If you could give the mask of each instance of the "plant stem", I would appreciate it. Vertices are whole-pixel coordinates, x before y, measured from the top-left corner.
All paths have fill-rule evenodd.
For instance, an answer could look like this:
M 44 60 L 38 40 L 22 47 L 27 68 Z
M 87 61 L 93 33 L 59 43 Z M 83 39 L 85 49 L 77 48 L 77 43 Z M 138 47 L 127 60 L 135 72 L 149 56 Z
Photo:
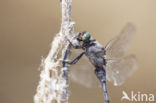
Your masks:
M 62 62 L 59 60 L 63 58 L 64 58 L 65 53 L 68 48 L 70 52 L 70 47 L 67 41 L 67 38 L 71 38 L 74 32 L 74 22 L 72 22 L 71 17 L 71 4 L 72 0 L 62 0 L 61 5 L 62 3 L 62 22 L 61 26 L 60 31 L 55 37 L 51 45 L 51 48 L 48 55 L 45 59 L 42 59 L 41 67 L 42 67 L 41 73 L 40 76 L 40 80 L 37 88 L 36 93 L 34 97 L 34 103 L 68 103 L 68 95 L 69 97 L 68 90 L 68 70 L 64 70 L 64 68 L 62 68 Z M 70 55 L 69 53 L 65 59 L 68 59 Z M 65 65 L 67 68 L 69 67 L 65 64 Z

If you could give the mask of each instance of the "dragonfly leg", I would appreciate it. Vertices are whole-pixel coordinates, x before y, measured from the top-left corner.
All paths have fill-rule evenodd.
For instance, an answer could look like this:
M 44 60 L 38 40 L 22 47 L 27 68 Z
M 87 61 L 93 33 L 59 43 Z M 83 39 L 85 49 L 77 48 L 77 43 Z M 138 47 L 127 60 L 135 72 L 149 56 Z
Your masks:
M 81 57 L 86 53 L 84 52 L 83 52 L 78 56 L 74 59 L 74 60 L 70 62 L 66 61 L 63 61 L 63 62 L 71 65 L 77 63 Z
M 63 67 L 65 67 L 66 66 L 66 62 L 64 62 L 70 55 L 70 49 L 69 46 L 65 52 L 65 54 L 63 60 Z
M 99 67 L 95 69 L 95 73 L 101 84 L 103 91 L 105 99 L 105 101 L 106 103 L 110 103 L 109 100 L 109 98 L 106 84 L 106 73 L 104 68 L 103 67 L 99 68 Z

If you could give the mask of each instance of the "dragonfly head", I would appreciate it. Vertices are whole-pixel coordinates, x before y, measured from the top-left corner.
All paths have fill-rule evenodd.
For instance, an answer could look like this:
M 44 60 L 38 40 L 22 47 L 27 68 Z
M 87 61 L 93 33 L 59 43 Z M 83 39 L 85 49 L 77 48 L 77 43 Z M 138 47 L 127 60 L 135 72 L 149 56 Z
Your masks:
M 82 36 L 81 37 L 82 41 L 85 42 L 89 41 L 91 37 L 91 36 L 89 32 L 83 32 Z

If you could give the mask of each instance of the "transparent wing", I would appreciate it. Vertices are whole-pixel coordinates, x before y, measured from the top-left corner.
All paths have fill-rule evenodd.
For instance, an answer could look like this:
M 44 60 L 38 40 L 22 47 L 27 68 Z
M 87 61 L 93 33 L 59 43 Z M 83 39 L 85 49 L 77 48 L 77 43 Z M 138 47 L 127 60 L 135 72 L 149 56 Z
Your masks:
M 133 25 L 130 23 L 128 23 L 123 29 L 120 34 L 120 35 L 113 39 L 107 44 L 105 48 L 106 52 L 106 57 L 109 58 L 118 58 L 124 55 L 125 53 L 128 49 L 130 45 L 131 39 L 132 41 L 133 36 L 135 33 L 135 29 L 134 25 Z
M 82 85 L 88 88 L 95 88 L 100 87 L 100 85 L 98 79 L 97 79 L 95 74 L 94 73 L 94 69 L 95 69 L 89 61 L 87 57 L 83 56 L 82 59 L 79 60 L 78 63 L 77 63 L 74 65 L 70 66 L 70 76 L 73 81 Z M 71 52 L 75 54 L 71 54 L 75 56 L 71 58 L 73 58 L 77 56 L 81 53 L 79 50 L 75 50 Z
M 106 68 L 107 80 L 108 80 L 114 83 L 115 86 L 118 86 L 123 84 L 127 78 L 128 77 L 135 71 L 136 71 L 137 67 L 137 61 L 135 56 L 134 55 L 131 55 L 127 56 L 119 60 L 108 60 L 107 63 Z
M 120 85 L 126 80 L 126 76 L 127 77 L 135 71 L 135 66 L 137 66 L 135 56 L 131 56 L 120 60 L 108 60 L 108 65 L 106 66 L 107 76 L 108 80 L 114 82 L 115 85 Z M 72 80 L 86 87 L 91 88 L 96 87 L 100 87 L 100 86 L 99 82 L 94 73 L 94 68 L 90 63 L 86 57 L 85 56 L 76 64 L 71 66 L 70 69 L 70 76 Z M 105 48 L 106 52 L 106 57 L 109 58 L 118 58 L 124 55 L 126 51 L 127 51 L 131 41 L 135 32 L 135 29 L 133 25 L 129 23 L 124 27 L 124 28 L 120 34 L 120 35 L 113 39 L 107 44 Z M 81 53 L 79 50 L 75 50 L 71 52 L 75 54 L 74 56 L 76 57 Z M 74 58 L 73 56 L 72 58 Z M 126 72 L 127 71 L 129 72 Z M 116 74 L 117 73 L 119 74 Z

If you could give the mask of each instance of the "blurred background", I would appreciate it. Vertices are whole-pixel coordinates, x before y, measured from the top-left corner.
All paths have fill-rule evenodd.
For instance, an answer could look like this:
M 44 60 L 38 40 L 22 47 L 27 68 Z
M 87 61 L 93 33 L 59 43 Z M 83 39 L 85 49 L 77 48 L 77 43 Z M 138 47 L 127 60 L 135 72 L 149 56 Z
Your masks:
M 41 56 L 46 57 L 48 53 L 50 48 L 50 44 L 55 34 L 59 32 L 61 20 L 61 6 L 58 0 L 0 0 L 0 103 L 33 103 L 33 95 L 35 94 L 39 79 L 40 72 L 38 70 L 41 60 Z M 133 91 L 137 93 L 138 91 L 142 93 L 151 93 L 156 95 L 156 51 L 156 0 L 73 0 L 72 9 L 72 18 L 76 23 L 75 27 L 75 31 L 81 31 L 85 30 L 90 32 L 101 44 L 105 46 L 107 42 L 117 35 L 118 35 L 121 30 L 127 22 L 132 22 L 136 27 L 137 31 L 131 46 L 128 53 L 133 53 L 137 56 L 139 63 L 139 69 L 135 72 L 133 76 L 127 80 L 125 84 L 119 87 L 115 87 L 112 83 L 108 83 L 109 94 L 111 99 L 112 103 L 122 103 L 120 99 L 121 99 L 123 90 L 129 93 Z M 101 89 L 89 89 L 82 86 L 78 84 L 71 82 L 70 89 L 70 103 L 104 103 L 103 95 Z

